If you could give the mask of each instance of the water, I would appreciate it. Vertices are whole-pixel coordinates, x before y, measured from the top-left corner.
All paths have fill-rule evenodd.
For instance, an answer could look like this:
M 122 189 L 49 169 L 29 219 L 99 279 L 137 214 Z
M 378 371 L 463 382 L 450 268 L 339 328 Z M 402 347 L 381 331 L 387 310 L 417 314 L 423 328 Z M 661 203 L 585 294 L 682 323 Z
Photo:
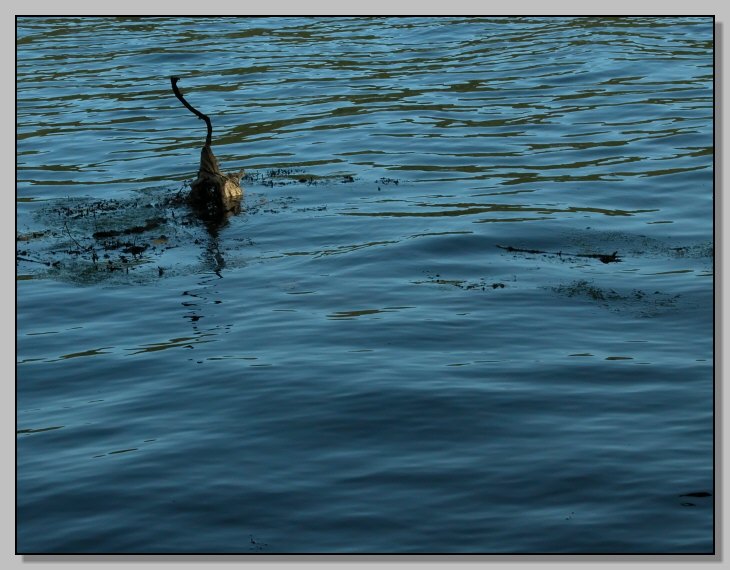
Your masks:
M 18 552 L 199 553 L 231 552 L 712 553 L 713 549 L 713 32 L 711 18 L 162 19 L 20 18 L 17 26 L 18 200 L 17 529 Z M 186 98 L 213 119 L 213 147 L 225 170 L 248 170 L 243 212 L 212 228 L 163 202 L 194 177 L 206 129 L 172 96 L 168 76 L 179 75 Z M 150 249 L 104 260 L 94 230 L 142 224 L 162 211 L 165 224 L 131 240 Z M 113 198 L 118 207 L 104 217 L 65 215 Z M 613 263 L 589 256 L 618 253 Z

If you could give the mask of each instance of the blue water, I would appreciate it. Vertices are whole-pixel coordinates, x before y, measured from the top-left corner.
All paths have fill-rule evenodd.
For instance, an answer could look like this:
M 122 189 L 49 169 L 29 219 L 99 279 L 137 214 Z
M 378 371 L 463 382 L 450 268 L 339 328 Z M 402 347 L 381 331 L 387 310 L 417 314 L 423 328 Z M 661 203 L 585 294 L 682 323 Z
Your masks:
M 21 553 L 711 553 L 714 549 L 713 391 L 713 30 L 710 18 L 396 18 L 388 19 L 19 18 L 17 25 L 17 342 L 17 550 Z M 225 170 L 246 169 L 244 208 L 217 228 L 164 201 L 194 178 L 206 129 L 171 93 L 168 76 L 177 74 L 187 99 L 213 119 L 213 148 Z M 91 235 L 100 229 L 144 224 L 155 213 L 165 224 L 131 239 L 150 248 L 122 259 Z M 616 252 L 618 263 L 587 256 Z M 96 206 L 116 200 L 107 214 Z

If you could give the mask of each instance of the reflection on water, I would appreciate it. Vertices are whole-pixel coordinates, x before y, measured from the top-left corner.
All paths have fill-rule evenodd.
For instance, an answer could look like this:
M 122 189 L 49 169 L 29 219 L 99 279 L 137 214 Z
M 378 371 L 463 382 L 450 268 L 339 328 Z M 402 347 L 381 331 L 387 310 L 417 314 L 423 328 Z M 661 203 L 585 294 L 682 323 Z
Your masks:
M 713 30 L 711 18 L 492 18 L 24 18 L 17 25 L 18 548 L 20 552 L 211 553 L 234 552 L 709 553 L 714 549 L 713 408 Z M 224 171 L 246 170 L 245 195 L 221 220 L 200 219 L 184 201 L 199 164 L 202 123 L 181 108 L 169 86 L 169 75 L 185 77 L 186 96 L 214 122 L 213 149 Z

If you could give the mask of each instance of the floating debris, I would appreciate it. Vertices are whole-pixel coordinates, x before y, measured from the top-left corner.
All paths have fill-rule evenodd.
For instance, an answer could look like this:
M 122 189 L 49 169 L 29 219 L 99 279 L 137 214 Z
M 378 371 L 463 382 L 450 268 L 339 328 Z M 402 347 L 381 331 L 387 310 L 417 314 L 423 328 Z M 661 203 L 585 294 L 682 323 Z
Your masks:
M 34 211 L 32 227 L 19 227 L 16 236 L 16 264 L 21 274 L 37 277 L 43 275 L 53 278 L 87 284 L 108 280 L 136 281 L 172 277 L 179 274 L 181 267 L 178 260 L 193 257 L 205 267 L 218 271 L 223 265 L 223 254 L 217 248 L 216 236 L 231 218 L 211 219 L 200 215 L 200 211 L 190 205 L 187 184 L 176 188 L 165 187 L 140 189 L 130 198 L 100 199 L 69 198 L 54 200 Z M 292 169 L 272 169 L 267 171 L 252 172 L 246 176 L 252 186 L 283 187 L 302 184 L 301 179 L 307 180 L 306 184 L 344 184 L 341 174 L 315 175 Z M 253 196 L 241 211 L 247 215 L 276 214 L 291 210 L 298 199 L 294 195 L 278 194 Z M 255 246 L 253 239 L 240 235 L 234 249 Z M 327 210 L 326 206 L 298 208 L 296 211 Z M 200 250 L 197 254 L 189 250 L 190 246 Z
M 431 275 L 427 272 L 428 280 L 422 281 L 414 281 L 413 284 L 428 284 L 445 285 L 454 287 L 465 290 L 478 290 L 485 291 L 489 288 L 496 289 L 501 289 L 505 288 L 505 284 L 501 282 L 488 283 L 483 277 L 478 281 L 469 282 L 471 281 L 455 279 L 443 279 L 440 274 Z
M 591 253 L 583 254 L 577 254 L 559 251 L 560 252 L 553 252 L 531 249 L 518 248 L 510 246 L 497 245 L 498 248 L 511 252 L 534 254 L 553 255 L 560 257 L 577 257 L 597 259 L 606 264 L 620 262 L 622 261 L 618 254 L 618 250 L 610 254 Z
M 211 148 L 212 130 L 212 125 L 209 117 L 196 109 L 185 100 L 177 85 L 180 78 L 174 76 L 170 78 L 173 92 L 185 107 L 206 123 L 207 131 L 205 144 L 201 151 L 200 165 L 196 179 L 192 182 L 189 197 L 190 202 L 205 219 L 219 219 L 240 211 L 240 201 L 243 193 L 239 183 L 244 174 L 243 169 L 235 173 L 223 174 L 220 170 L 219 163 Z

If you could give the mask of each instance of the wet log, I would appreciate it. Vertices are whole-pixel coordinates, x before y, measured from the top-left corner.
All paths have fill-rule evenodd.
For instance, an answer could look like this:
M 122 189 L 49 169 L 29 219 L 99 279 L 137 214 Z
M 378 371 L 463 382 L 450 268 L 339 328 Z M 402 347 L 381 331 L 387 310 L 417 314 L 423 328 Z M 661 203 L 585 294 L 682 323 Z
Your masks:
M 226 174 L 222 173 L 217 159 L 214 154 L 211 147 L 212 133 L 212 125 L 209 117 L 196 109 L 185 100 L 177 85 L 179 78 L 174 76 L 170 78 L 173 92 L 185 107 L 206 123 L 207 131 L 206 141 L 201 151 L 200 163 L 196 179 L 192 182 L 189 197 L 190 204 L 206 217 L 224 217 L 230 213 L 237 213 L 240 209 L 240 201 L 243 193 L 240 183 L 244 171 Z
M 243 192 L 240 186 L 240 181 L 244 173 L 243 170 L 236 173 L 223 174 L 220 170 L 218 162 L 210 146 L 206 144 L 201 151 L 200 164 L 197 177 L 192 183 L 189 198 L 191 205 L 207 213 L 223 215 L 240 207 L 240 202 Z
M 519 248 L 509 246 L 497 245 L 498 248 L 511 252 L 534 254 L 553 255 L 560 257 L 578 257 L 598 259 L 604 264 L 622 262 L 622 260 L 619 256 L 617 250 L 610 254 L 590 253 L 570 253 L 561 251 L 557 252 L 552 252 L 540 250 Z

